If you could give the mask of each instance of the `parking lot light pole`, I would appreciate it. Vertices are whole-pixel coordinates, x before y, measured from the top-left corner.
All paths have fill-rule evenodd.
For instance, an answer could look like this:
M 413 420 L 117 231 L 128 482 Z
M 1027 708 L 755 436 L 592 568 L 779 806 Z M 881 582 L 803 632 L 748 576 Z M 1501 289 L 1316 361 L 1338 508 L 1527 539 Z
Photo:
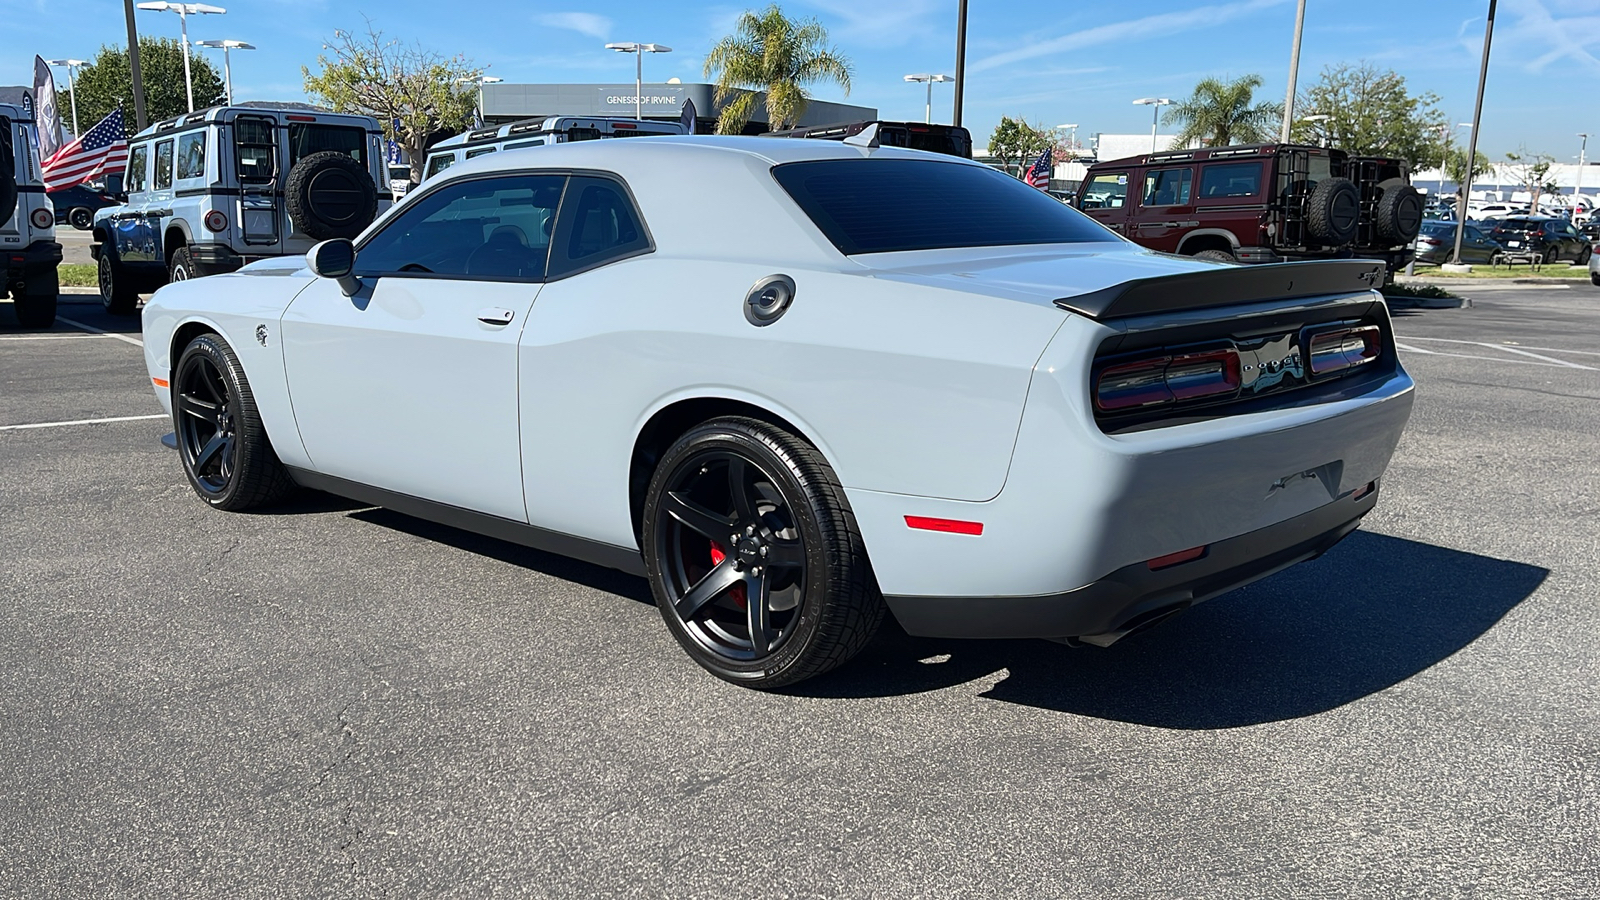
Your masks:
M 632 53 L 636 55 L 636 90 L 635 94 L 636 106 L 636 119 L 642 119 L 642 57 L 644 53 L 670 53 L 672 48 L 663 45 L 651 43 L 620 42 L 604 44 L 605 49 L 626 53 Z
M 1077 153 L 1076 132 L 1076 128 L 1079 127 L 1077 123 L 1067 123 L 1056 126 L 1057 129 L 1069 129 L 1071 135 L 1069 139 L 1069 146 L 1073 151 L 1075 160 L 1079 154 Z
M 1290 131 L 1294 107 L 1298 67 L 1303 31 L 1306 0 L 1299 0 L 1292 44 L 1291 57 L 1288 75 L 1288 85 L 1280 138 L 1281 142 L 1288 143 L 1290 138 Z
M 951 76 L 944 74 L 936 74 L 918 73 L 903 76 L 905 82 L 926 83 L 927 87 L 925 110 L 925 123 L 931 123 L 931 99 L 932 87 L 934 83 L 950 82 L 956 80 Z
M 137 8 L 152 11 L 168 11 L 177 13 L 181 23 L 182 45 L 188 112 L 194 112 L 194 102 L 190 58 L 190 44 L 187 34 L 187 14 L 225 14 L 227 9 L 219 7 L 196 3 L 175 3 L 158 0 L 155 2 L 143 2 L 137 4 Z
M 74 74 L 75 68 L 86 65 L 86 61 L 71 59 L 59 59 L 55 60 L 48 60 L 47 64 L 53 66 L 62 66 L 68 68 L 69 82 L 69 96 L 72 113 L 74 139 L 81 134 L 75 100 L 75 85 Z
M 1457 225 L 1451 260 L 1452 265 L 1460 265 L 1460 254 L 1464 231 L 1465 211 L 1473 176 L 1473 170 L 1476 157 L 1476 148 L 1481 129 L 1481 114 L 1492 40 L 1492 33 L 1497 4 L 1497 0 L 1489 0 L 1478 86 L 1465 169 L 1465 180 L 1458 188 L 1458 208 Z
M 1586 163 L 1586 148 L 1588 133 L 1577 133 L 1582 140 L 1580 150 L 1578 167 L 1575 180 L 1574 203 L 1574 220 L 1577 206 L 1581 201 L 1581 189 L 1583 174 L 1583 169 Z
M 1151 154 L 1156 152 L 1157 129 L 1159 120 L 1159 111 L 1161 106 L 1168 105 L 1173 102 L 1167 98 L 1141 98 L 1133 101 L 1133 105 L 1151 105 L 1153 109 L 1152 139 Z
M 224 50 L 225 70 L 225 96 L 228 105 L 233 105 L 234 98 L 231 86 L 231 64 L 230 53 L 231 49 L 253 50 L 257 47 L 245 42 L 234 40 L 209 40 L 195 42 L 195 46 L 211 48 L 220 48 Z

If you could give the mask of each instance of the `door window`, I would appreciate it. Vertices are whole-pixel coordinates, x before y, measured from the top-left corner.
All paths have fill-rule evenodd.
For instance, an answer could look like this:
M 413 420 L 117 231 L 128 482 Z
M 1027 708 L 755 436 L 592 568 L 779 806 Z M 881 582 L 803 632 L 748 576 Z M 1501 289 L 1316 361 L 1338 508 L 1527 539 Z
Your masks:
M 1147 206 L 1162 207 L 1188 204 L 1190 199 L 1192 175 L 1192 169 L 1187 167 L 1179 169 L 1169 169 L 1155 170 L 1148 172 L 1145 178 L 1142 205 Z
M 540 280 L 544 279 L 554 221 L 567 178 L 560 175 L 523 175 L 467 180 L 448 185 L 421 198 L 359 248 L 355 274 L 370 276 L 445 276 L 464 279 L 511 280 Z
M 198 178 L 205 176 L 205 160 L 207 131 L 201 130 L 182 135 L 179 139 L 178 150 L 178 171 L 176 176 L 180 179 Z
M 1252 197 L 1260 191 L 1262 165 L 1258 162 L 1213 164 L 1202 167 L 1199 200 Z
M 174 141 L 169 140 L 156 143 L 155 154 L 155 170 L 153 176 L 153 190 L 160 190 L 170 189 L 172 185 L 174 156 Z
M 1083 197 L 1082 208 L 1088 209 L 1099 208 L 1120 208 L 1125 204 L 1128 177 L 1127 173 L 1107 173 L 1094 176 L 1084 192 Z
M 238 117 L 234 123 L 235 144 L 237 152 L 237 175 L 241 182 L 260 184 L 272 181 L 276 175 L 276 142 L 273 123 L 263 119 L 248 117 Z
M 602 178 L 574 176 L 568 189 L 560 239 L 552 264 L 552 276 L 558 276 L 590 268 L 650 250 L 650 239 L 626 190 L 617 182 Z
M 124 182 L 125 193 L 134 194 L 144 192 L 147 188 L 149 153 L 150 147 L 147 143 L 133 146 L 130 152 Z

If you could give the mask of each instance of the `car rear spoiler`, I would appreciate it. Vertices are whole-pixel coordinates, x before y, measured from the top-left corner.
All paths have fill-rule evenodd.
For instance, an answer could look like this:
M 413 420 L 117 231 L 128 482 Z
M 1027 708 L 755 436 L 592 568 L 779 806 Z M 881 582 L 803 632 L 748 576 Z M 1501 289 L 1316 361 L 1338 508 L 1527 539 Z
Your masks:
M 1326 260 L 1240 266 L 1224 266 L 1214 269 L 1132 280 L 1084 294 L 1053 300 L 1056 306 L 1100 321 L 1156 313 L 1275 300 L 1290 300 L 1333 294 L 1364 292 L 1381 286 L 1385 280 L 1385 263 L 1375 260 Z

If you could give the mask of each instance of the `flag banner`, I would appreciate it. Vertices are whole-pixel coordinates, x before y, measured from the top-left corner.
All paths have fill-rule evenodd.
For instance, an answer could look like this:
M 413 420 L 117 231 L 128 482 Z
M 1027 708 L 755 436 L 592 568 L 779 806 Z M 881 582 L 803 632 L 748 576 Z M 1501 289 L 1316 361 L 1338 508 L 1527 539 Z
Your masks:
M 63 141 L 62 129 L 52 71 L 42 58 L 36 55 L 34 67 L 35 118 L 41 158 L 48 158 L 60 149 Z
M 44 161 L 42 168 L 46 191 L 55 191 L 75 186 L 108 174 L 125 172 L 128 155 L 128 146 L 122 113 L 120 107 L 77 139 L 69 143 Z
M 1046 148 L 1041 155 L 1027 171 L 1025 180 L 1032 186 L 1045 191 L 1048 187 L 1053 170 L 1053 148 Z
M 686 134 L 692 134 L 696 133 L 697 121 L 697 111 L 691 99 L 686 99 L 682 110 L 682 114 L 680 122 Z

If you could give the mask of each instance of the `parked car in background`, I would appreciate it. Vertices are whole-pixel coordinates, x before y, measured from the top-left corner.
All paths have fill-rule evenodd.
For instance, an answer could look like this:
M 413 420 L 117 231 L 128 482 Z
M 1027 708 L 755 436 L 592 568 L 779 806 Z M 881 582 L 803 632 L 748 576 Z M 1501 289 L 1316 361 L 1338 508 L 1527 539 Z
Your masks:
M 46 194 L 54 207 L 56 224 L 69 224 L 77 230 L 89 230 L 92 226 L 93 214 L 100 209 L 119 204 L 119 199 L 108 191 L 103 184 L 82 184 L 77 186 L 50 192 Z
M 0 298 L 9 293 L 16 318 L 24 328 L 47 328 L 55 322 L 59 288 L 58 268 L 63 258 L 63 247 L 56 239 L 55 218 L 46 197 L 36 153 L 37 133 L 33 112 L 11 104 L 0 104 Z
M 1588 263 L 1592 255 L 1592 245 L 1568 220 L 1542 216 L 1508 217 L 1497 224 L 1490 233 L 1491 237 L 1509 250 L 1538 252 L 1547 265 L 1562 260 L 1569 260 L 1580 266 Z
M 505 150 L 593 140 L 684 134 L 682 123 L 603 116 L 578 117 L 566 116 L 540 116 L 472 130 L 440 141 L 429 149 L 422 178 L 427 181 L 457 163 Z
M 1415 244 L 1415 261 L 1422 264 L 1439 265 L 1451 260 L 1458 223 L 1451 221 L 1429 220 L 1423 222 Z M 1490 263 L 1502 247 L 1475 224 L 1461 222 L 1462 232 L 1461 263 Z
M 1411 185 L 1404 161 L 1353 157 L 1337 149 L 1285 144 L 1267 144 L 1192 150 L 1176 150 L 1096 163 L 1089 168 L 1077 192 L 1077 207 L 1112 230 L 1150 249 L 1225 262 L 1261 263 L 1358 257 L 1382 260 L 1391 272 L 1407 264 L 1423 215 L 1423 198 Z
M 878 125 L 877 137 L 879 145 L 921 150 L 972 159 L 972 139 L 969 131 L 962 126 L 924 123 L 869 120 L 855 122 L 810 126 L 764 133 L 761 137 L 804 138 L 834 140 L 843 140 L 861 133 L 870 125 Z
M 413 186 L 411 180 L 411 167 L 406 164 L 392 164 L 388 164 L 389 187 L 393 201 L 398 203 Z

